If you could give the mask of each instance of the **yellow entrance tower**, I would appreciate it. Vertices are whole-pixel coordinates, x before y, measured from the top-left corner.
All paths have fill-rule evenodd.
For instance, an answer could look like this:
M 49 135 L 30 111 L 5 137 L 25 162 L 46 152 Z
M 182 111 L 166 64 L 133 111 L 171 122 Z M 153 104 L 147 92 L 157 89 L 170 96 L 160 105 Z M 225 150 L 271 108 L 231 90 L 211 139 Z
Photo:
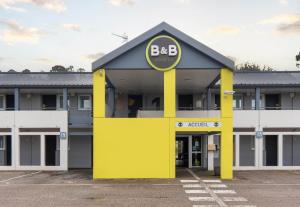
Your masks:
M 93 179 L 102 178 L 175 178 L 176 174 L 175 155 L 175 144 L 176 134 L 189 133 L 213 133 L 220 134 L 220 166 L 222 179 L 232 179 L 233 175 L 232 169 L 233 157 L 233 116 L 232 105 L 233 93 L 232 89 L 233 69 L 233 62 L 216 52 L 164 22 L 93 63 L 93 163 Z M 189 75 L 205 82 L 212 82 L 203 88 L 205 89 L 219 82 L 220 98 L 220 107 L 219 116 L 213 117 L 196 116 L 189 113 L 182 115 L 178 114 L 177 99 L 177 89 L 185 88 L 183 77 Z M 126 113 L 119 115 L 114 111 L 128 103 L 128 107 L 134 108 L 127 94 L 136 88 L 141 94 L 144 89 L 146 94 L 150 90 L 160 84 L 159 80 L 149 81 L 150 77 L 161 77 L 163 86 L 161 99 L 163 103 L 160 109 L 152 113 L 153 117 L 149 117 L 150 113 L 136 106 L 138 112 L 135 117 L 128 117 Z M 119 86 L 119 92 L 117 98 L 115 91 Z M 149 87 L 139 88 L 143 83 Z M 204 87 L 197 82 L 197 88 Z M 124 87 L 131 87 L 127 92 Z M 121 101 L 127 97 L 128 101 Z M 204 113 L 200 111 L 194 114 Z M 128 110 L 125 105 L 124 110 Z

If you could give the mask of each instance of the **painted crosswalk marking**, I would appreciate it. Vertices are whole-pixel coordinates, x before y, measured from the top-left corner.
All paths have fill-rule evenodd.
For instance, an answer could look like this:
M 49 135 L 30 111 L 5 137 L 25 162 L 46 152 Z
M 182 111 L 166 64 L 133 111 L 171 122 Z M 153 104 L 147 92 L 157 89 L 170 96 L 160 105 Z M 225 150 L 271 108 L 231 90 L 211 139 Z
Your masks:
M 237 193 L 233 190 L 213 190 L 214 193 L 219 194 L 235 194 Z
M 190 194 L 203 194 L 208 192 L 205 190 L 185 190 L 185 193 Z
M 200 184 L 187 184 L 183 185 L 183 188 L 199 188 L 204 187 Z
M 247 203 L 237 203 L 240 202 L 247 202 L 248 200 L 243 197 L 234 196 L 237 192 L 233 190 L 227 189 L 227 185 L 223 184 L 221 180 L 217 179 L 209 179 L 203 180 L 198 177 L 194 172 L 189 169 L 185 169 L 196 179 L 192 180 L 180 180 L 186 194 L 189 195 L 188 199 L 193 202 L 193 207 L 250 207 L 257 207 L 254 205 L 250 205 Z M 228 194 L 227 196 L 226 198 L 226 194 Z
M 180 180 L 181 183 L 196 183 L 200 181 L 197 180 Z
M 189 197 L 189 200 L 192 201 L 208 201 L 211 202 L 216 200 L 212 197 Z
M 212 188 L 226 188 L 228 187 L 224 184 L 209 184 L 208 186 Z
M 204 183 L 221 183 L 221 181 L 219 180 L 203 180 Z
M 226 203 L 215 194 L 204 181 L 199 178 L 194 172 L 189 169 L 186 170 L 193 176 L 193 177 L 199 181 L 201 180 L 203 182 L 204 188 L 208 193 L 211 197 L 212 200 L 216 201 L 219 206 L 222 207 L 227 207 Z M 212 183 L 218 183 L 222 181 L 218 180 L 213 180 L 215 182 Z M 210 180 L 208 181 L 211 182 L 212 180 Z
M 231 202 L 229 201 L 238 202 L 245 202 L 248 200 L 246 198 L 242 197 L 223 197 L 223 201 Z

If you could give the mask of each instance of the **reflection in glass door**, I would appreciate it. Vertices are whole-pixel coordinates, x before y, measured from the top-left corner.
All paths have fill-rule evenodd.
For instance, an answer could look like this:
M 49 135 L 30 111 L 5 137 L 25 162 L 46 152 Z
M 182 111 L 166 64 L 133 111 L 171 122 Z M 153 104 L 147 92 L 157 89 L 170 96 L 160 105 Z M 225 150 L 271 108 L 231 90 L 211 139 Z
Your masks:
M 192 163 L 191 161 L 192 167 L 201 167 L 202 163 L 201 161 L 202 153 L 202 149 L 201 136 L 193 136 L 192 139 L 191 153 L 192 157 L 191 156 L 192 160 Z
M 188 167 L 188 137 L 176 137 L 176 153 L 175 151 L 176 157 L 176 167 Z

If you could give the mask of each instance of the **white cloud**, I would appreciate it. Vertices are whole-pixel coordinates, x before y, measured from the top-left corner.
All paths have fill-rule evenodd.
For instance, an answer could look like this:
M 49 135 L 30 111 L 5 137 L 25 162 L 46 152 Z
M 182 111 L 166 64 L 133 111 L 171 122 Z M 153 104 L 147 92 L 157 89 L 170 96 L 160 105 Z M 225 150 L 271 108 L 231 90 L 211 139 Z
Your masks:
M 46 58 L 38 58 L 34 59 L 34 62 L 39 63 L 44 63 L 47 64 L 55 62 L 54 61 L 50 59 Z
M 19 12 L 26 12 L 26 10 L 22 8 L 13 6 L 16 4 L 16 0 L 0 0 L 0 8 L 8 10 L 13 10 Z
M 279 0 L 279 3 L 283 5 L 287 5 L 289 3 L 288 0 Z
M 79 32 L 80 31 L 81 31 L 80 25 L 76 24 L 62 24 L 62 26 L 63 28 L 75 31 Z
M 191 2 L 191 0 L 178 0 L 179 3 L 187 4 Z
M 86 59 L 90 61 L 96 60 L 101 57 L 105 55 L 104 53 L 100 52 L 99 53 L 89 54 L 84 56 L 84 59 Z
M 282 33 L 297 33 L 297 34 L 299 33 L 300 35 L 300 19 L 299 21 L 289 24 L 283 24 L 278 26 L 277 31 L 281 32 Z
M 119 6 L 132 5 L 135 3 L 135 0 L 109 0 L 110 3 L 115 6 Z
M 240 28 L 233 26 L 224 25 L 216 27 L 211 30 L 211 33 L 218 34 L 238 34 L 240 32 Z
M 292 33 L 300 33 L 300 14 L 284 14 L 286 15 L 281 15 L 275 16 L 271 18 L 263 20 L 259 23 L 264 24 L 270 24 L 275 25 L 277 26 L 276 31 L 282 34 L 283 33 L 287 34 L 287 33 L 291 34 Z
M 300 15 L 296 14 L 282 14 L 284 15 L 280 15 L 274 16 L 270 18 L 265 19 L 261 21 L 260 20 L 260 24 L 291 24 L 296 22 L 300 20 Z
M 44 33 L 37 28 L 31 27 L 26 27 L 21 25 L 17 22 L 12 20 L 0 20 L 0 24 L 6 25 L 6 29 L 3 30 L 2 34 L 0 34 L 0 40 L 10 45 L 20 42 L 31 43 L 38 43 L 40 39 L 42 34 Z
M 0 8 L 7 9 L 15 10 L 16 11 L 25 12 L 26 10 L 22 8 L 18 7 L 16 7 L 17 4 L 22 3 L 28 3 L 44 8 L 48 10 L 51 10 L 59 13 L 65 11 L 66 9 L 66 7 L 63 0 L 0 0 Z

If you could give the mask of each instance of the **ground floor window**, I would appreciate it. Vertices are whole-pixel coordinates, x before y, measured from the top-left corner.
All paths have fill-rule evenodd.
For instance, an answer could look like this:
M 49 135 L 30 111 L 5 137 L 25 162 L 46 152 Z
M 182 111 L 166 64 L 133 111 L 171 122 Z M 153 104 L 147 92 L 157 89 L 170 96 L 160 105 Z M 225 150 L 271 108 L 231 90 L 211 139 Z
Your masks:
M 240 166 L 255 166 L 255 136 L 251 135 L 240 135 L 239 138 L 239 161 Z
M 59 136 L 55 135 L 46 135 L 45 138 L 45 165 L 48 166 L 59 166 L 60 164 L 60 150 L 59 146 L 60 142 Z
M 263 165 L 266 166 L 278 166 L 278 135 L 266 135 L 264 136 L 263 145 Z
M 300 135 L 284 135 L 283 138 L 283 166 L 300 166 Z
M 69 152 L 68 158 L 68 162 L 69 168 L 92 168 L 92 144 L 93 144 L 91 135 L 73 135 L 69 136 L 69 149 L 68 154 Z
M 11 155 L 12 151 L 11 149 L 12 145 L 11 144 L 11 136 L 9 135 L 0 135 L 0 166 L 11 166 Z
M 41 163 L 41 145 L 40 136 L 38 135 L 21 135 L 20 138 L 20 165 L 23 166 L 39 166 Z
M 20 159 L 20 165 L 23 166 L 39 166 L 43 165 L 48 166 L 60 166 L 60 139 L 58 135 L 20 135 L 19 139 Z M 42 142 L 41 138 L 44 138 L 44 142 Z M 41 154 L 42 150 L 45 153 Z M 44 145 L 41 144 L 44 143 Z

